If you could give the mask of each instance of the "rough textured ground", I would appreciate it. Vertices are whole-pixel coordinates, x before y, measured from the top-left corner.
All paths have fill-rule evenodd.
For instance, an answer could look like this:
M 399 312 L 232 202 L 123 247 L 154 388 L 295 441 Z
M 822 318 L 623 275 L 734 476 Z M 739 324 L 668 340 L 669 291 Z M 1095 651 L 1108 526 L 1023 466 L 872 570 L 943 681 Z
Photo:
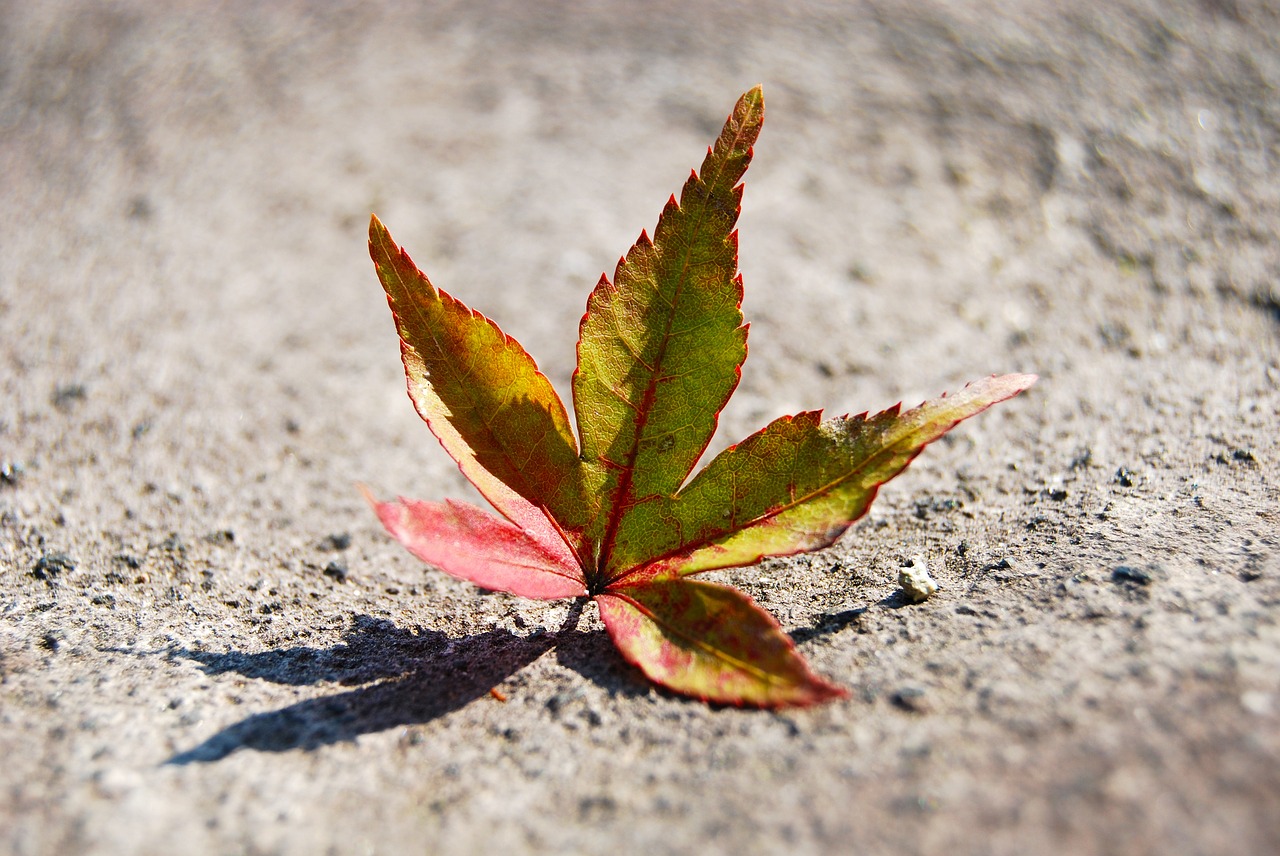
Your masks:
M 1280 440 L 1280 13 L 1255 2 L 944 4 L 889 0 L 857 4 L 577 3 L 292 4 L 0 3 L 0 848 L 17 854 L 486 852 L 1259 853 L 1280 851 Z M 782 413 L 816 406 L 856 411 L 919 400 L 991 371 L 1039 371 L 1041 383 L 930 449 L 833 550 L 725 574 L 777 614 L 819 671 L 855 691 L 850 702 L 779 714 L 713 708 L 653 690 L 615 655 L 590 607 L 578 631 L 560 632 L 569 608 L 488 595 L 422 567 L 383 535 L 352 485 L 433 498 L 470 494 L 406 400 L 391 319 L 364 250 L 367 215 L 375 209 L 437 282 L 498 320 L 565 390 L 585 294 L 694 167 L 739 92 L 763 82 L 770 114 L 748 181 L 741 231 L 752 354 L 722 427 L 722 445 Z M 944 589 L 927 604 L 905 607 L 894 582 L 902 561 L 923 553 Z

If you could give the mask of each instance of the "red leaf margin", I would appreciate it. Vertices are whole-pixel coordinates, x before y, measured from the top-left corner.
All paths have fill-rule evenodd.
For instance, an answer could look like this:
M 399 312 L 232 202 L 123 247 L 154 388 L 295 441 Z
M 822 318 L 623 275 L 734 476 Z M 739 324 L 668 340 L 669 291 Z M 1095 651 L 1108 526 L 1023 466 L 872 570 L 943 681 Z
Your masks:
M 651 680 L 674 691 L 709 702 L 766 708 L 802 707 L 849 696 L 848 691 L 816 675 L 776 619 L 743 592 L 731 587 L 703 581 L 675 578 L 633 587 L 612 588 L 595 597 L 603 623 L 619 652 Z

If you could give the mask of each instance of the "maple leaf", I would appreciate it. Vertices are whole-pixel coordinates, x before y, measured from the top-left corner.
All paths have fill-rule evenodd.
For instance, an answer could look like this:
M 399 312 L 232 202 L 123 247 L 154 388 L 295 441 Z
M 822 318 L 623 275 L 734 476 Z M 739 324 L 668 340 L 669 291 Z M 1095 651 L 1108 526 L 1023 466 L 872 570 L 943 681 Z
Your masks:
M 909 410 L 822 420 L 820 410 L 781 418 L 717 456 L 690 480 L 689 476 L 716 429 L 719 414 L 738 383 L 747 350 L 735 229 L 746 171 L 765 115 L 760 86 L 742 95 L 700 168 L 666 204 L 651 238 L 643 232 L 609 277 L 600 277 L 582 319 L 572 388 L 577 435 L 560 398 L 525 350 L 491 321 L 434 286 L 374 216 L 368 245 L 397 326 L 410 396 L 419 413 L 464 474 L 505 520 L 462 502 L 380 501 L 366 494 L 387 531 L 423 561 L 479 586 L 532 598 L 594 598 L 607 631 L 623 656 L 661 686 L 709 701 L 768 707 L 810 704 L 848 694 L 813 672 L 774 618 L 746 595 L 728 586 L 690 579 L 690 575 L 826 547 L 867 511 L 880 486 L 904 470 L 922 449 L 968 417 L 1031 386 L 1034 375 L 992 376 Z

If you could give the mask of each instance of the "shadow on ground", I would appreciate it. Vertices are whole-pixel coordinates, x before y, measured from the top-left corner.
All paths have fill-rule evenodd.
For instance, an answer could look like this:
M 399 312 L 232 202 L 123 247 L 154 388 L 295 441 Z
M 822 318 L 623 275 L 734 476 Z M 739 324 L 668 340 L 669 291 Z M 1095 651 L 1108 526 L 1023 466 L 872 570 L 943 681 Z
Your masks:
M 614 694 L 631 696 L 660 691 L 621 658 L 604 631 L 578 631 L 581 606 L 577 604 L 558 631 L 518 636 L 506 630 L 494 630 L 457 640 L 435 630 L 398 627 L 391 621 L 358 615 L 340 643 L 326 650 L 302 646 L 250 654 L 183 649 L 169 650 L 170 658 L 195 661 L 208 676 L 235 673 L 245 677 L 296 686 L 336 684 L 356 687 L 347 692 L 311 699 L 274 711 L 252 715 L 164 762 L 173 765 L 219 761 L 240 749 L 277 752 L 299 749 L 308 750 L 401 726 L 427 723 L 467 705 L 553 649 L 558 663 Z M 798 644 L 833 633 L 858 622 L 867 610 L 866 606 L 821 618 L 813 627 L 798 629 L 791 634 Z M 893 609 L 904 604 L 897 592 L 876 605 Z
M 579 632 L 576 627 L 581 607 L 577 607 L 559 631 L 518 636 L 504 629 L 452 640 L 439 631 L 401 628 L 389 621 L 358 615 L 341 643 L 327 649 L 296 647 L 252 654 L 179 649 L 169 651 L 171 657 L 196 661 L 209 676 L 235 672 L 245 677 L 298 686 L 330 683 L 357 687 L 349 691 L 300 702 L 275 711 L 256 714 L 226 728 L 195 747 L 173 756 L 165 763 L 177 765 L 221 760 L 239 749 L 279 752 L 297 749 L 309 750 L 392 728 L 429 722 L 467 705 L 554 648 L 560 663 L 616 694 L 642 694 L 650 690 L 642 676 L 622 661 L 603 631 Z

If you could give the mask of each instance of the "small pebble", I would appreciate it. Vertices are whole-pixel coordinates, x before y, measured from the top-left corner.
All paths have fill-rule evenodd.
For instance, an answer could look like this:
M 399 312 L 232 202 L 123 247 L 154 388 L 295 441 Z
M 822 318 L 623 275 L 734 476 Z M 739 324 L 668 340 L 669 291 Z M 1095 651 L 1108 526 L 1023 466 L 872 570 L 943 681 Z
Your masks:
M 927 711 L 929 706 L 926 697 L 926 692 L 924 688 L 916 686 L 905 686 L 894 691 L 890 698 L 891 703 L 903 710 L 914 713 L 921 713 Z
M 909 603 L 918 604 L 927 600 L 938 591 L 938 585 L 930 576 L 923 556 L 912 557 L 899 571 L 899 581 L 904 597 Z
M 17 485 L 25 472 L 23 464 L 16 462 L 5 462 L 0 468 L 0 484 L 9 485 Z
M 81 401 L 86 397 L 87 389 L 83 384 L 77 383 L 57 385 L 51 397 L 52 403 L 60 409 L 66 409 L 74 403 Z
M 74 561 L 66 553 L 53 553 L 42 556 L 33 566 L 32 573 L 37 579 L 48 581 L 64 573 L 68 573 L 74 570 L 76 566 Z
M 1259 716 L 1269 716 L 1273 710 L 1272 695 L 1263 691 L 1251 690 L 1243 693 L 1240 698 L 1241 704 L 1249 713 Z
M 327 550 L 342 551 L 348 549 L 353 541 L 350 533 L 333 533 L 326 537 L 322 543 L 321 548 Z
M 1113 570 L 1112 577 L 1113 582 L 1125 584 L 1132 584 L 1144 586 L 1149 585 L 1154 581 L 1154 575 L 1148 570 L 1130 566 L 1119 566 Z

